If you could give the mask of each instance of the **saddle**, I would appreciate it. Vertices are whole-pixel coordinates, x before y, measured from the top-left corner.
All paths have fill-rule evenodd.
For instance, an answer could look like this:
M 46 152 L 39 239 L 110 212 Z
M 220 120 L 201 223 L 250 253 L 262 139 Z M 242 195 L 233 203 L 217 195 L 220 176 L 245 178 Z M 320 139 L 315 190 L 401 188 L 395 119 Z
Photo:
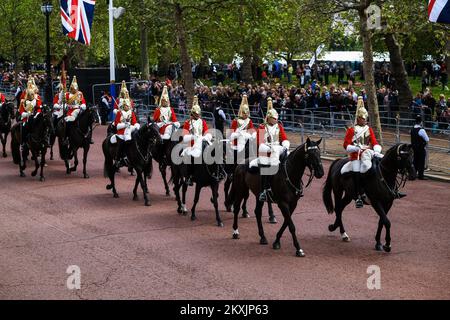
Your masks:
M 250 161 L 248 158 L 245 163 L 246 171 L 251 174 L 260 174 L 260 165 L 256 167 L 250 167 Z M 285 164 L 284 163 L 287 161 L 288 155 L 288 153 L 286 149 L 284 152 L 280 154 L 279 158 L 280 164 L 280 166 Z

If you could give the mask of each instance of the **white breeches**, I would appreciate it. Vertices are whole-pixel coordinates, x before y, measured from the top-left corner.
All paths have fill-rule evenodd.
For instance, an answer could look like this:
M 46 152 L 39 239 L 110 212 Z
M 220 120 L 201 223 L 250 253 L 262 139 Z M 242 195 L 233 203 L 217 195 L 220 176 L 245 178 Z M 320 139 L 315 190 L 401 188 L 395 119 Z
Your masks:
M 355 172 L 366 173 L 372 166 L 372 159 L 374 156 L 375 152 L 370 149 L 366 149 L 360 156 L 360 160 L 353 160 L 344 165 L 341 170 L 341 174 L 343 174 L 349 172 Z
M 182 156 L 190 156 L 196 158 L 197 158 L 201 157 L 202 153 L 202 145 L 203 137 L 198 137 L 200 138 L 196 138 L 193 146 L 190 146 L 184 149 L 182 153 Z
M 125 128 L 125 130 L 124 134 L 120 135 L 121 134 L 116 134 L 111 137 L 110 140 L 111 143 L 114 144 L 117 142 L 117 138 L 119 138 L 123 140 L 124 141 L 128 141 L 132 140 L 132 134 L 135 130 L 139 129 L 138 128 L 134 126 L 130 126 L 129 128 Z
M 80 112 L 80 109 L 75 109 L 70 116 L 68 116 L 65 118 L 66 122 L 72 122 L 76 120 Z
M 283 146 L 282 146 L 278 144 L 269 146 L 269 145 L 263 143 L 259 146 L 258 153 L 259 155 L 257 159 L 252 160 L 249 165 L 250 167 L 254 167 L 258 166 L 258 164 L 264 165 L 277 166 L 280 164 L 279 158 L 284 149 Z
M 165 128 L 164 133 L 161 137 L 163 140 L 169 140 L 171 137 L 173 131 L 173 127 L 175 127 L 171 124 L 172 125 L 169 125 Z

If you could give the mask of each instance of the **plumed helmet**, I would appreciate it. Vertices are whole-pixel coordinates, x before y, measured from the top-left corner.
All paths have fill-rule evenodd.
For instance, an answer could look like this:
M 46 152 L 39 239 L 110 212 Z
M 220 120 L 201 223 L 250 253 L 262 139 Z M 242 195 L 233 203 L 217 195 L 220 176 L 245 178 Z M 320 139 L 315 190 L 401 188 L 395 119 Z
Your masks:
M 247 95 L 245 93 L 242 98 L 242 99 L 238 115 L 238 117 L 242 117 L 245 115 L 249 115 L 250 111 L 248 101 Z
M 356 119 L 361 118 L 362 118 L 366 120 L 368 119 L 368 112 L 365 107 L 364 105 L 364 101 L 362 96 L 359 96 L 358 98 L 356 114 Z
M 170 106 L 170 101 L 168 91 L 168 89 L 166 85 L 164 85 L 162 93 L 160 99 L 159 103 L 159 107 L 163 106 L 162 105 L 162 102 L 163 100 L 167 102 L 167 106 Z
M 194 96 L 193 103 L 193 105 L 191 109 L 191 114 L 195 114 L 200 116 L 201 114 L 201 108 L 199 104 L 199 101 L 197 96 Z
M 121 84 L 120 98 L 129 99 L 129 94 L 126 84 L 127 83 L 123 80 Z
M 80 90 L 79 89 L 77 81 L 76 76 L 73 76 L 73 77 L 70 87 L 71 92 L 72 90 L 72 89 L 76 91 Z
M 273 118 L 277 120 L 278 120 L 278 115 L 277 111 L 273 108 L 273 104 L 272 99 L 270 96 L 267 100 L 267 107 L 266 122 L 268 118 Z

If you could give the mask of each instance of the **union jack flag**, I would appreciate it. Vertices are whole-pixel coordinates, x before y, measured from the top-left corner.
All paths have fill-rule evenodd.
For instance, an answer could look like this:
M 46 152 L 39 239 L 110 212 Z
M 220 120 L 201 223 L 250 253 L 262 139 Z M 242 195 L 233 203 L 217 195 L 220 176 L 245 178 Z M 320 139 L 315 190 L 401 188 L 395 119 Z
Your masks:
M 428 8 L 429 20 L 432 22 L 445 23 L 449 24 L 450 22 L 450 1 L 448 0 L 430 0 Z
M 94 14 L 95 0 L 60 0 L 61 17 L 63 34 L 86 45 L 90 45 L 91 35 L 91 28 Z

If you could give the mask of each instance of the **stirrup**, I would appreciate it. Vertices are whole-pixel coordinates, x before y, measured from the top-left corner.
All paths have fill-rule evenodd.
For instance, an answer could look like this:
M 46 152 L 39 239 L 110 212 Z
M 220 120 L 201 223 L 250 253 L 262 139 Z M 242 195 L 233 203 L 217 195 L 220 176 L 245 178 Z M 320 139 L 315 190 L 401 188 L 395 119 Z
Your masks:
M 262 202 L 267 202 L 269 197 L 269 193 L 271 192 L 271 189 L 265 189 L 260 193 L 259 197 L 259 201 Z
M 407 196 L 407 194 L 399 191 L 397 191 L 394 196 L 395 196 L 396 199 L 401 199 Z
M 355 204 L 356 208 L 363 208 L 364 204 L 362 199 L 361 198 L 357 198 L 359 199 L 356 199 Z

